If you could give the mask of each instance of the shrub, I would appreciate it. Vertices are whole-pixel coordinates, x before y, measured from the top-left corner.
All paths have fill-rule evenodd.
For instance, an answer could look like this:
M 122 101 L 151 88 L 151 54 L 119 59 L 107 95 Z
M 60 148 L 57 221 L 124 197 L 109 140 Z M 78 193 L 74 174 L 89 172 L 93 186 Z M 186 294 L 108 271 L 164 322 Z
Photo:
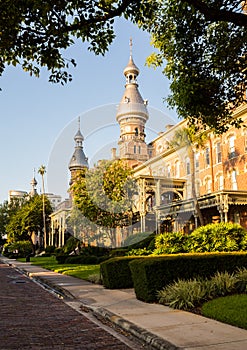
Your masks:
M 78 248 L 80 244 L 80 240 L 79 240 L 73 236 L 69 238 L 66 242 L 62 249 L 65 254 L 69 254 L 73 252 L 75 252 L 76 248 Z
M 187 250 L 191 252 L 205 252 L 242 251 L 247 249 L 247 232 L 244 228 L 237 224 L 227 223 L 221 223 L 217 224 L 209 224 L 205 226 L 200 227 L 191 233 L 188 237 L 187 246 Z
M 239 284 L 246 287 L 246 283 L 247 269 L 238 269 L 237 273 L 229 274 L 228 272 L 216 273 L 212 278 L 208 279 L 202 279 L 202 278 L 190 280 L 179 280 L 167 286 L 161 290 L 157 294 L 159 303 L 164 304 L 177 309 L 190 310 L 196 307 L 200 306 L 205 302 L 215 298 L 230 295 L 237 292 L 237 287 Z
M 121 248 L 117 249 L 113 249 L 110 253 L 110 256 L 111 258 L 116 257 L 125 256 L 128 251 L 128 249 L 126 248 Z
M 70 256 L 65 259 L 64 263 L 67 264 L 98 264 L 98 257 L 96 256 L 90 255 L 92 256 L 77 255 L 75 256 Z
M 87 246 L 80 249 L 80 255 L 86 255 L 88 256 L 93 255 L 99 257 L 109 255 L 111 251 L 111 249 L 106 247 L 94 246 Z
M 155 241 L 155 249 L 153 254 L 158 255 L 163 254 L 167 254 L 199 252 L 220 252 L 243 251 L 247 250 L 247 232 L 244 228 L 237 224 L 227 223 L 221 223 L 217 224 L 210 224 L 200 227 L 192 232 L 189 236 L 179 232 L 164 233 L 156 236 Z
M 216 272 L 216 274 L 210 280 L 212 289 L 211 287 L 212 298 L 223 296 L 236 292 L 236 279 L 233 273 L 223 272 Z
M 147 249 L 148 248 L 142 248 L 144 249 L 138 248 L 140 249 L 133 249 L 127 252 L 126 255 L 129 256 L 146 256 L 152 254 L 152 251 Z
M 185 244 L 187 240 L 187 236 L 180 232 L 168 232 L 156 236 L 155 239 L 155 249 L 153 253 L 154 255 L 165 254 L 173 254 L 186 252 L 185 248 Z
M 53 254 L 55 251 L 56 247 L 52 245 L 48 246 L 46 246 L 45 251 L 46 254 Z
M 129 266 L 129 262 L 134 259 L 138 259 L 138 257 L 115 257 L 117 258 L 112 258 L 100 264 L 100 271 L 102 278 L 102 282 L 105 287 L 109 289 L 131 288 L 133 287 L 133 283 Z
M 238 292 L 239 293 L 247 293 L 247 269 L 245 268 L 238 268 L 236 273 L 235 276 L 236 281 L 235 282 L 236 289 Z
M 163 304 L 176 309 L 190 310 L 198 306 L 203 302 L 206 301 L 211 289 L 208 280 L 196 279 L 186 281 L 184 280 L 179 280 L 176 282 L 167 286 L 162 290 L 157 293 L 159 303 Z
M 56 259 L 59 265 L 60 264 L 64 264 L 66 259 L 70 256 L 68 254 L 64 254 L 60 253 L 62 254 L 56 255 Z
M 23 258 L 31 255 L 33 251 L 33 247 L 31 242 L 29 241 L 18 241 L 16 242 L 8 243 L 4 245 L 4 249 L 3 253 L 4 255 L 9 257 L 10 258 Z
M 169 255 L 154 257 L 145 257 L 131 261 L 129 264 L 134 284 L 135 292 L 138 299 L 148 302 L 153 302 L 157 300 L 157 296 L 156 292 L 161 289 L 179 279 L 189 280 L 200 276 L 204 278 L 210 277 L 218 271 L 220 272 L 227 271 L 231 274 L 238 267 L 247 267 L 247 253 L 209 253 L 205 254 L 193 254 Z

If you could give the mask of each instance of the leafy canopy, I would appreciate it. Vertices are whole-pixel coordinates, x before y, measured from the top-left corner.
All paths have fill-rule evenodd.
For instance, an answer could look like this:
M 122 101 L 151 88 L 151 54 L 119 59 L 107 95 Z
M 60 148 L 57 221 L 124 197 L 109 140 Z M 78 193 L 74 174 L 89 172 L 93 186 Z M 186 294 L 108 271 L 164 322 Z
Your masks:
M 170 106 L 177 108 L 178 115 L 189 120 L 191 124 L 199 124 L 206 125 L 218 132 L 224 132 L 227 128 L 227 124 L 238 126 L 240 121 L 236 120 L 231 113 L 246 100 L 246 63 L 247 41 L 247 17 L 243 13 L 240 0 L 223 0 L 187 1 L 179 0 L 175 2 L 171 0 L 163 0 L 160 4 L 155 16 L 150 22 L 145 25 L 152 34 L 153 44 L 160 51 L 151 55 L 148 60 L 148 65 L 159 66 L 166 62 L 164 73 L 171 81 L 171 93 L 167 100 Z
M 73 216 L 72 221 L 78 227 L 85 230 L 90 230 L 96 232 L 104 232 L 111 240 L 112 244 L 115 244 L 115 228 L 118 227 L 128 226 L 132 216 L 133 196 L 136 190 L 136 186 L 131 177 L 131 169 L 121 160 L 113 161 L 102 161 L 95 167 L 87 171 L 86 174 L 83 172 L 79 173 L 77 178 L 71 188 L 74 203 L 81 213 L 82 219 L 75 210 Z
M 152 35 L 152 43 L 160 52 L 152 54 L 147 63 L 156 67 L 165 64 L 164 74 L 171 80 L 171 94 L 166 100 L 171 107 L 176 107 L 179 116 L 188 119 L 192 124 L 197 122 L 221 132 L 227 130 L 227 124 L 238 126 L 240 121 L 233 118 L 232 112 L 245 101 L 246 78 L 247 17 L 245 13 L 247 2 L 238 0 L 116 0 L 85 0 L 81 1 L 75 0 L 68 1 L 62 0 L 55 1 L 47 0 L 42 1 L 32 0 L 2 0 L 0 4 L 0 76 L 3 72 L 6 65 L 20 65 L 26 71 L 35 76 L 39 76 L 42 67 L 46 67 L 50 73 L 49 81 L 65 83 L 71 80 L 73 76 L 68 72 L 70 65 L 76 65 L 75 59 L 66 57 L 66 50 L 78 39 L 87 44 L 87 48 L 97 54 L 104 54 L 115 37 L 114 28 L 114 22 L 115 18 L 122 16 L 136 24 L 142 29 L 149 31 Z

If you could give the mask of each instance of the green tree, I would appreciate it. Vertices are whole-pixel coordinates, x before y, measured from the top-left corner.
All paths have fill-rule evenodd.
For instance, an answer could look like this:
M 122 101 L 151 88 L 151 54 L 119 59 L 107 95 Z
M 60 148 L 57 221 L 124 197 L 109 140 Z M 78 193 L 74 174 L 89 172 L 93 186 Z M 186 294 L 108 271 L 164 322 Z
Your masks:
M 35 196 L 26 201 L 11 217 L 7 226 L 6 225 L 7 241 L 10 242 L 14 242 L 19 241 L 28 240 L 32 242 L 32 235 L 35 233 L 37 236 L 43 229 L 44 222 L 43 221 L 43 196 L 35 195 Z M 52 211 L 51 205 L 49 200 L 45 196 L 46 220 L 46 226 L 50 220 L 48 218 Z
M 24 202 L 25 200 L 25 198 L 13 198 L 8 202 L 9 201 L 5 201 L 1 204 L 0 205 L 0 246 L 1 244 L 2 239 L 6 234 L 6 228 L 11 219 L 11 218 L 20 208 Z
M 233 117 L 233 113 L 237 107 L 246 102 L 247 68 L 246 63 L 247 41 L 247 16 L 243 13 L 242 5 L 246 6 L 246 1 L 242 2 L 238 0 L 209 0 L 201 1 L 193 0 L 179 1 L 166 0 L 161 2 L 155 15 L 147 24 L 142 23 L 152 34 L 152 43 L 160 51 L 151 55 L 148 60 L 148 65 L 159 66 L 165 64 L 164 73 L 171 81 L 171 93 L 167 100 L 170 106 L 177 108 L 178 115 L 183 118 L 187 118 L 191 124 L 198 124 L 208 126 L 218 132 L 224 132 L 230 125 L 237 126 L 242 122 Z
M 39 76 L 42 67 L 46 67 L 50 73 L 49 81 L 54 82 L 59 82 L 63 84 L 72 79 L 68 71 L 70 65 L 76 65 L 75 59 L 66 57 L 66 49 L 73 45 L 77 39 L 87 43 L 87 48 L 97 54 L 104 54 L 115 37 L 114 28 L 114 20 L 121 16 L 138 25 L 141 29 L 149 31 L 153 36 L 152 44 L 161 51 L 154 55 L 147 61 L 155 66 L 166 64 L 164 72 L 171 81 L 171 94 L 167 100 L 170 106 L 176 106 L 179 116 L 186 118 L 193 123 L 198 121 L 220 132 L 226 130 L 227 124 L 238 125 L 238 121 L 233 118 L 232 113 L 244 100 L 244 93 L 246 89 L 246 72 L 247 18 L 243 10 L 246 6 L 246 0 L 177 0 L 99 0 L 71 1 L 2 0 L 0 4 L 0 76 L 3 72 L 6 65 L 19 65 L 32 75 Z
M 188 156 L 190 165 L 189 174 L 191 177 L 191 187 L 192 197 L 194 201 L 195 210 L 196 216 L 197 214 L 200 222 L 200 225 L 204 225 L 204 220 L 199 206 L 196 189 L 196 182 L 195 173 L 196 175 L 195 166 L 195 151 L 199 148 L 204 146 L 205 141 L 207 137 L 206 133 L 201 131 L 199 133 L 196 127 L 191 125 L 190 127 L 183 127 L 176 130 L 171 141 L 170 140 L 169 145 L 175 149 L 185 148 L 186 152 Z
M 131 170 L 122 160 L 117 160 L 115 161 L 102 161 L 94 168 L 80 174 L 71 189 L 73 194 L 74 203 L 82 213 L 93 225 L 97 226 L 97 234 L 101 235 L 105 233 L 111 241 L 112 246 L 116 246 L 116 228 L 119 227 L 128 226 L 130 223 L 132 215 L 133 195 L 136 190 L 135 184 L 131 177 Z

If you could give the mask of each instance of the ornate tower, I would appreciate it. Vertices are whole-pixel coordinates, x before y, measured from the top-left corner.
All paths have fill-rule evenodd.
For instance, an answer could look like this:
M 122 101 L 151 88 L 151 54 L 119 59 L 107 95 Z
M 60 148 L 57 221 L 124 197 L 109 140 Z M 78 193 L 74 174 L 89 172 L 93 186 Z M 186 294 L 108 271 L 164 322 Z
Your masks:
M 31 181 L 30 183 L 31 185 L 31 190 L 29 194 L 30 197 L 32 197 L 36 195 L 37 193 L 37 188 L 36 190 L 37 182 L 35 178 L 35 169 L 34 171 L 34 176 Z
M 84 151 L 83 150 L 83 144 L 84 138 L 80 130 L 80 117 L 78 117 L 78 130 L 74 138 L 75 142 L 75 149 L 69 164 L 69 169 L 71 173 L 71 176 L 70 185 L 72 184 L 76 176 L 76 173 L 80 170 L 84 170 L 88 169 L 88 159 L 85 155 Z
M 125 90 L 117 111 L 116 118 L 120 126 L 120 137 L 118 142 L 120 159 L 126 159 L 130 166 L 134 166 L 149 159 L 148 154 L 147 145 L 145 142 L 145 125 L 149 117 L 147 107 L 147 101 L 143 99 L 138 89 L 137 78 L 139 74 L 139 70 L 135 64 L 132 57 L 132 39 L 130 39 L 130 58 L 128 64 L 124 70 L 124 74 L 126 78 Z

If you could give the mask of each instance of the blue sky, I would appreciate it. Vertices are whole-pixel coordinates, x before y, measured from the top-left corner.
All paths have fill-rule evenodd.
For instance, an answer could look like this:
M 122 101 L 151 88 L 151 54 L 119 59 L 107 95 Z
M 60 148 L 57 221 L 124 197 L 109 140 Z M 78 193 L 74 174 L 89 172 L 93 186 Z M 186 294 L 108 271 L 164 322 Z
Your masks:
M 47 167 L 46 186 L 46 191 L 67 196 L 69 176 L 67 165 L 73 152 L 74 144 L 73 137 L 77 130 L 77 118 L 81 115 L 81 130 L 85 137 L 84 150 L 89 159 L 91 165 L 101 157 L 106 157 L 111 147 L 115 146 L 119 135 L 119 130 L 115 120 L 115 111 L 124 91 L 125 79 L 122 72 L 129 60 L 129 38 L 133 37 L 133 58 L 140 71 L 138 79 L 139 89 L 143 98 L 148 99 L 150 111 L 150 119 L 147 126 L 147 142 L 154 137 L 156 132 L 164 130 L 166 124 L 177 121 L 175 112 L 168 109 L 162 100 L 169 94 L 169 83 L 162 73 L 162 69 L 154 70 L 145 66 L 145 59 L 154 50 L 150 45 L 150 36 L 124 20 L 118 20 L 116 24 L 116 39 L 105 56 L 96 56 L 86 50 L 84 45 L 78 43 L 66 53 L 67 57 L 76 59 L 78 67 L 71 69 L 73 81 L 64 86 L 48 83 L 48 75 L 45 71 L 40 78 L 33 78 L 19 68 L 8 67 L 0 79 L 0 85 L 2 89 L 0 93 L 0 111 L 1 117 L 0 140 L 1 157 L 0 190 L 0 202 L 6 200 L 10 189 L 29 191 L 34 168 L 38 169 L 42 163 Z M 40 192 L 41 182 L 40 175 L 36 174 L 38 192 Z

